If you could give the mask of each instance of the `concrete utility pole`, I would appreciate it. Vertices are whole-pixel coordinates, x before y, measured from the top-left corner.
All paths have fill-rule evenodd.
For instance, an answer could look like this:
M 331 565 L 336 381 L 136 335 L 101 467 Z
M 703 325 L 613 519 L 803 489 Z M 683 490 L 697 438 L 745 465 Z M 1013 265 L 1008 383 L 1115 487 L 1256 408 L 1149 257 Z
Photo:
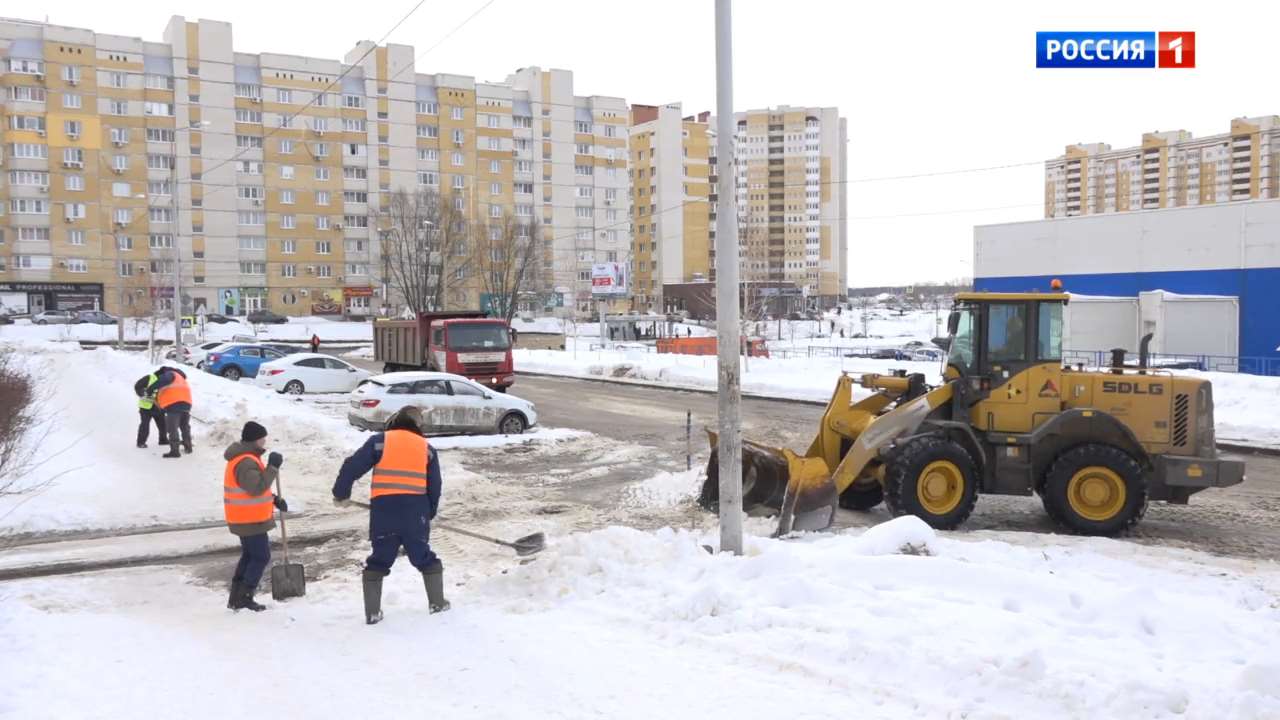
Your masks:
M 740 404 L 739 315 L 738 289 L 739 267 L 739 249 L 736 214 L 736 173 L 734 159 L 734 141 L 736 130 L 733 102 L 731 0 L 715 0 L 717 116 L 717 157 L 718 189 L 716 233 L 716 294 L 718 369 L 718 409 L 719 429 L 718 448 L 720 548 L 741 556 L 743 549 Z

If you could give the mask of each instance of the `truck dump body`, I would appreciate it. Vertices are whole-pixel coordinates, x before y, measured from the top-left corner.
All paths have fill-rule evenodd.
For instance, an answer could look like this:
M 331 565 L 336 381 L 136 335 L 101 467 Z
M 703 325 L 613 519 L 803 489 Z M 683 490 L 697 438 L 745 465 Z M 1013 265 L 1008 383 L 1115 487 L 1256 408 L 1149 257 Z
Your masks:
M 511 354 L 510 326 L 504 320 L 488 318 L 481 311 L 422 313 L 414 320 L 378 320 L 374 325 L 375 360 L 384 363 L 385 372 L 408 370 L 430 370 L 459 374 L 493 388 L 503 390 L 515 380 Z

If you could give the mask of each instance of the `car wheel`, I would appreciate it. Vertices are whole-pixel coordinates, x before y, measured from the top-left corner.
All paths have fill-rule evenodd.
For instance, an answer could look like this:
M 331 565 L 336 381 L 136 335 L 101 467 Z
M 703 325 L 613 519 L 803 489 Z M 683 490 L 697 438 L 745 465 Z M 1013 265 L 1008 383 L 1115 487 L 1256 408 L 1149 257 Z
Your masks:
M 300 395 L 305 392 L 305 388 L 302 382 L 297 380 L 292 380 L 285 385 L 284 392 L 293 395 Z
M 39 325 L 47 325 L 49 321 L 42 319 L 37 321 L 38 326 Z
M 196 363 L 195 368 L 198 370 L 204 370 L 205 365 L 204 361 L 200 361 Z
M 234 381 L 239 381 L 242 376 L 241 370 L 235 366 L 230 366 L 223 369 L 220 374 L 225 378 Z
M 527 423 L 524 417 L 520 413 L 512 412 L 504 416 L 500 422 L 498 428 L 499 434 L 512 435 L 522 434 L 527 427 Z

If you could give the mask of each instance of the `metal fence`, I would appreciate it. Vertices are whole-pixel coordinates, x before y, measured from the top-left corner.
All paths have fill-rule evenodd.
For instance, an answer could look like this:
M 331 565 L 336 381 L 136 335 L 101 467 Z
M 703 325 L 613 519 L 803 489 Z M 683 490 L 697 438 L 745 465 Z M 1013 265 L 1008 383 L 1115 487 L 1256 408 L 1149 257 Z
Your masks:
M 1226 372 L 1273 376 L 1280 375 L 1280 358 L 1247 357 L 1212 355 L 1159 354 L 1151 353 L 1148 359 L 1149 366 L 1154 368 L 1199 370 L 1203 371 Z M 1100 351 L 1064 350 L 1063 357 L 1064 362 L 1074 365 L 1081 363 L 1089 367 L 1103 368 L 1111 365 L 1111 351 Z M 1138 353 L 1128 352 L 1125 356 L 1126 365 L 1136 365 L 1140 359 Z

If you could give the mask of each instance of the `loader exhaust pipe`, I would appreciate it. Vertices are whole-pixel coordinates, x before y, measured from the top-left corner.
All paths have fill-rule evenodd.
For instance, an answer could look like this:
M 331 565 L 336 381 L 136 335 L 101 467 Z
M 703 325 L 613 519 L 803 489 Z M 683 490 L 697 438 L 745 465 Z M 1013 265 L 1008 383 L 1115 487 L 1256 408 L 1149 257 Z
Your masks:
M 1153 333 L 1148 333 L 1140 340 L 1139 357 L 1139 364 L 1140 374 L 1145 374 L 1149 366 L 1149 345 L 1153 337 Z

